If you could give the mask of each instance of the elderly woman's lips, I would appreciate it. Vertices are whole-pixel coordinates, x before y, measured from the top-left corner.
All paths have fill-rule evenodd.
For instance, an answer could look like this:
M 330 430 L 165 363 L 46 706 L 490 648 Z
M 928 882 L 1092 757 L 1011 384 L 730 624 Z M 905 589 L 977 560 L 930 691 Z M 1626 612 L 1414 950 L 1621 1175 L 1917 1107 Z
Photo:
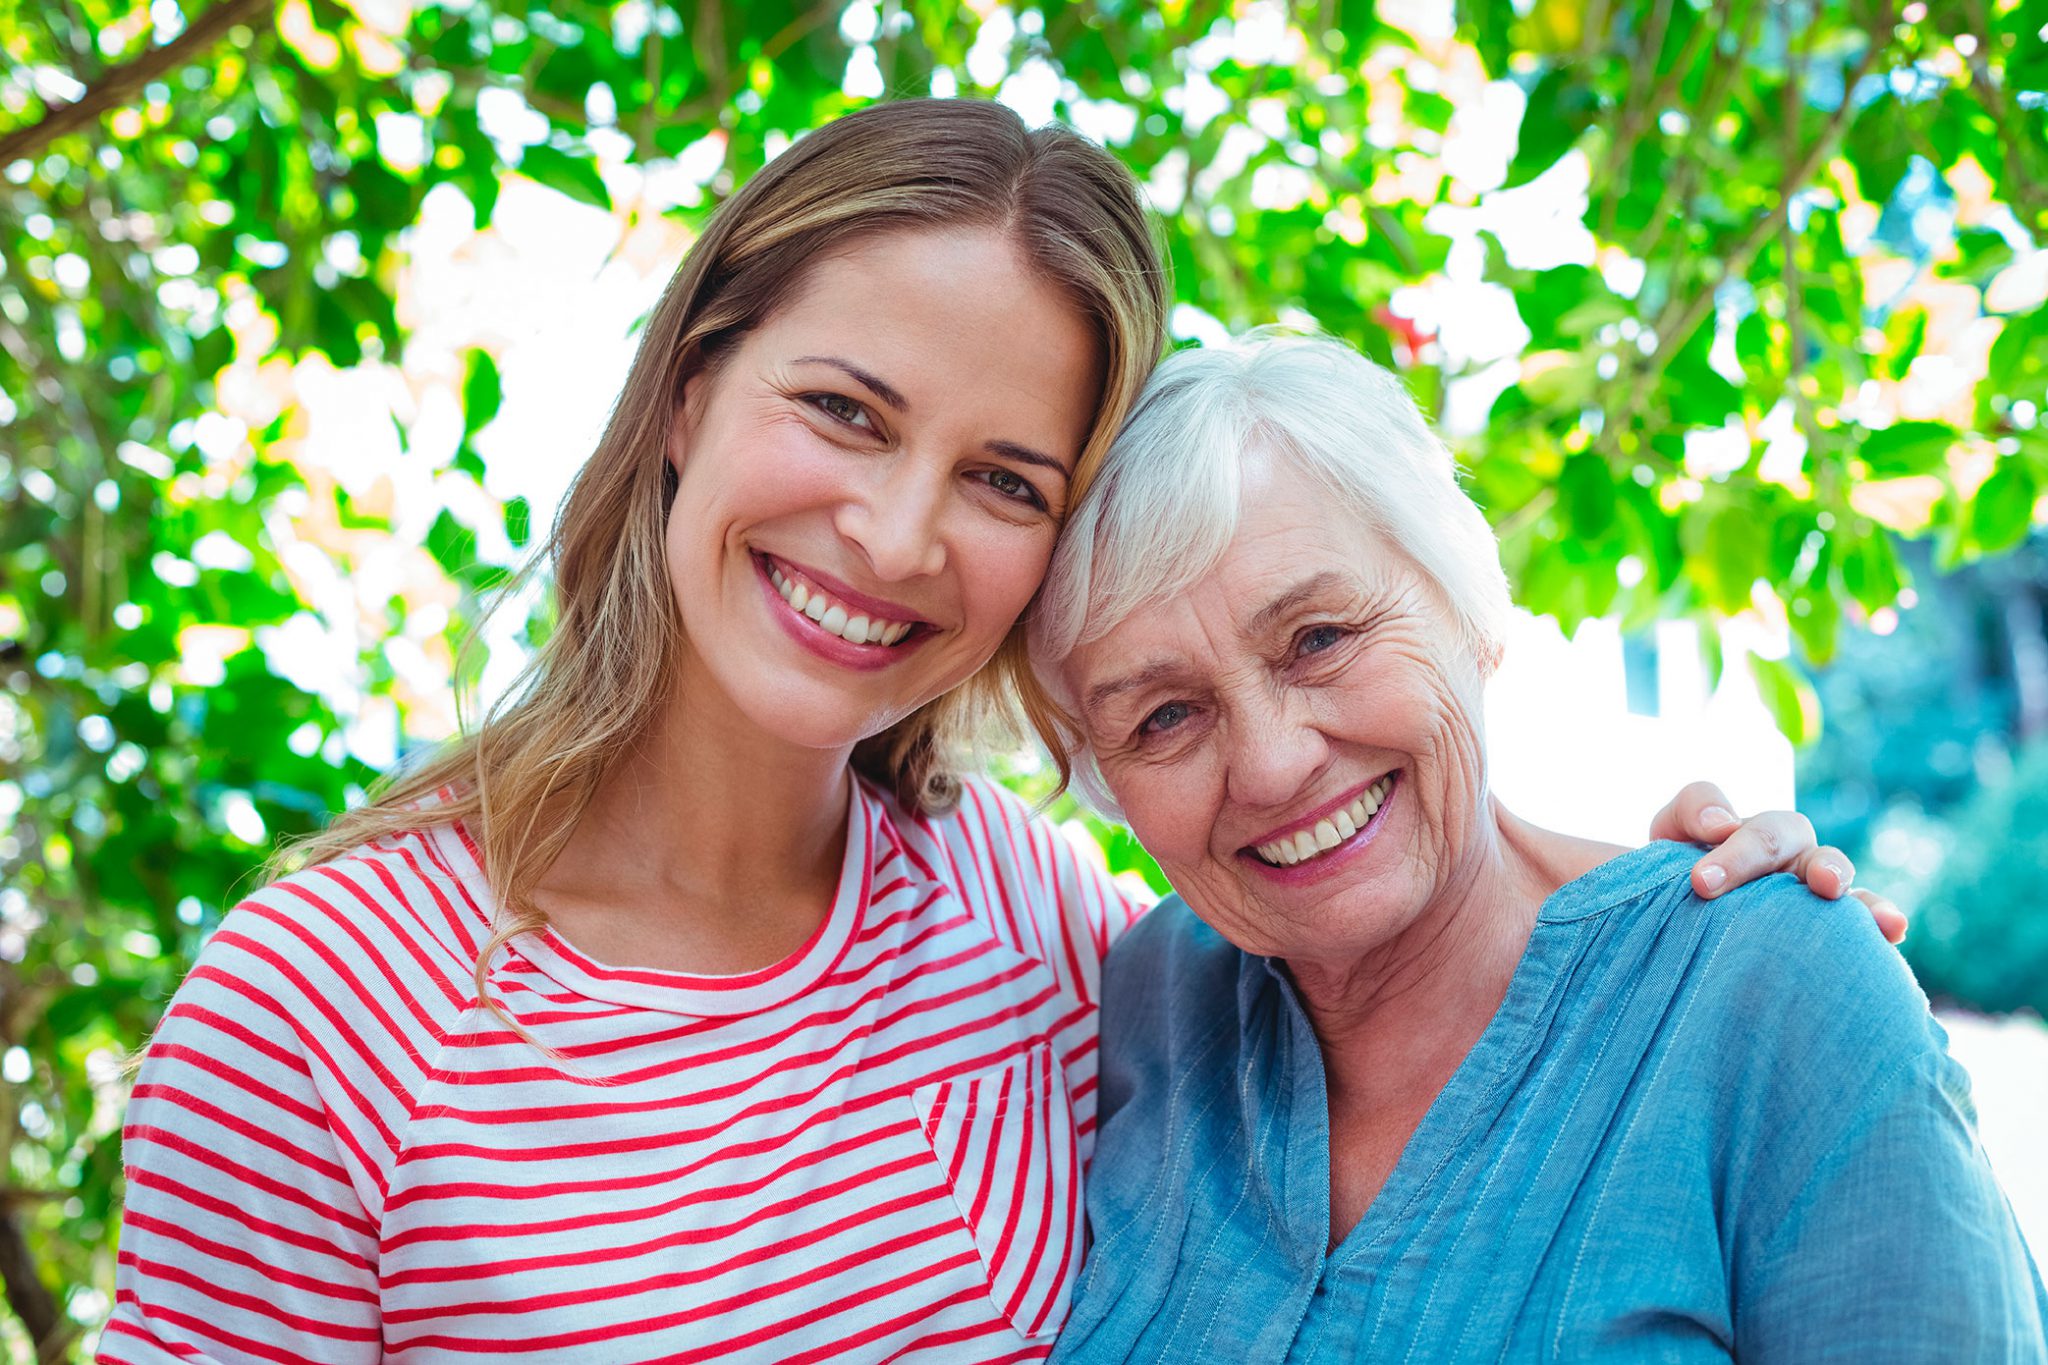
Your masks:
M 1395 773 L 1388 773 L 1345 807 L 1317 821 L 1310 827 L 1255 846 L 1253 850 L 1260 859 L 1275 867 L 1290 867 L 1313 859 L 1342 845 L 1369 824 L 1389 795 L 1395 782 Z

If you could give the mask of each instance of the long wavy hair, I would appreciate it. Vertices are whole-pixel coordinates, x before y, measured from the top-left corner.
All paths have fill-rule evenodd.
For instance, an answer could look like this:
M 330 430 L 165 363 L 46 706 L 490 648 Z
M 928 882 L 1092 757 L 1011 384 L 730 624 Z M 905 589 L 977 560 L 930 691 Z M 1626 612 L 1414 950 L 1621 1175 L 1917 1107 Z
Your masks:
M 608 769 L 644 735 L 671 690 L 681 629 L 666 568 L 663 531 L 677 479 L 665 452 L 683 384 L 792 298 L 810 264 L 856 239 L 890 231 L 983 228 L 1001 231 L 1092 322 L 1105 362 L 1100 405 L 1076 469 L 1070 501 L 1080 498 L 1163 348 L 1168 284 L 1154 233 L 1133 176 L 1111 155 L 1064 126 L 1028 129 L 1013 111 L 992 102 L 960 99 L 889 102 L 848 114 L 798 140 L 720 207 L 687 254 L 651 316 L 599 445 L 577 476 L 542 552 L 498 601 L 511 600 L 524 576 L 550 568 L 555 626 L 507 694 L 464 734 L 386 778 L 365 802 L 273 858 L 272 875 L 336 857 L 360 845 L 438 821 L 460 819 L 475 838 L 499 908 L 493 934 L 475 964 L 479 1000 L 489 1001 L 487 969 L 499 946 L 546 923 L 531 893 L 562 850 Z M 953 763 L 964 739 L 999 714 L 1039 721 L 1053 704 L 1031 678 L 1021 623 L 974 678 L 856 746 L 853 764 L 914 812 L 942 812 L 958 797 Z

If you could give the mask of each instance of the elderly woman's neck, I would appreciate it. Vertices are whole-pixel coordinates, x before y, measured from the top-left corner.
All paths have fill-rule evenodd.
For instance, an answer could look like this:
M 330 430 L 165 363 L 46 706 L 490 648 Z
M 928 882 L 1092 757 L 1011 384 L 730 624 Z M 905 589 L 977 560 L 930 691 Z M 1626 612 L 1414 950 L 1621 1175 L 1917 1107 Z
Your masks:
M 1435 1096 L 1498 1010 L 1527 945 L 1543 900 L 1559 887 L 1623 850 L 1543 830 L 1520 819 L 1489 797 L 1451 875 L 1420 914 L 1390 941 L 1352 960 L 1289 960 L 1288 967 L 1323 1048 L 1332 1103 L 1397 1104 L 1401 1097 L 1381 1093 L 1391 1085 Z

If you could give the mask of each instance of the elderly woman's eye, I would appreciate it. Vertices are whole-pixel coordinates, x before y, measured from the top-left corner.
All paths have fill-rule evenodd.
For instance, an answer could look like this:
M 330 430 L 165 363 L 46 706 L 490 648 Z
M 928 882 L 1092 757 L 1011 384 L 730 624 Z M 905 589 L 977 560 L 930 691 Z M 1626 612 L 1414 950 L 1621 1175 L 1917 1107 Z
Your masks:
M 1300 637 L 1297 648 L 1300 654 L 1312 654 L 1326 651 L 1343 639 L 1345 633 L 1341 628 L 1330 625 L 1324 625 L 1311 628 Z
M 1140 735 L 1157 735 L 1178 727 L 1191 715 L 1191 707 L 1182 702 L 1171 702 L 1157 708 L 1147 716 L 1140 726 Z
M 858 402 L 842 394 L 830 393 L 818 393 L 805 396 L 810 404 L 830 417 L 846 424 L 861 427 L 870 427 L 865 408 Z

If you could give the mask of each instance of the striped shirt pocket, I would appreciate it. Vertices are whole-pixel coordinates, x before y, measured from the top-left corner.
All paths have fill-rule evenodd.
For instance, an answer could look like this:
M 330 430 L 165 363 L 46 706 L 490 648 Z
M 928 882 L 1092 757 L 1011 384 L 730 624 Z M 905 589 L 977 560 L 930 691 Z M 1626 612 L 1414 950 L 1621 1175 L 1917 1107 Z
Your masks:
M 1064 1324 L 1082 1253 L 1081 1173 L 1076 1128 L 1062 1070 L 1050 1044 L 1041 1044 L 1001 1067 L 920 1087 L 911 1095 L 917 1117 L 987 1272 L 990 1298 L 1023 1337 L 1050 1340 Z

